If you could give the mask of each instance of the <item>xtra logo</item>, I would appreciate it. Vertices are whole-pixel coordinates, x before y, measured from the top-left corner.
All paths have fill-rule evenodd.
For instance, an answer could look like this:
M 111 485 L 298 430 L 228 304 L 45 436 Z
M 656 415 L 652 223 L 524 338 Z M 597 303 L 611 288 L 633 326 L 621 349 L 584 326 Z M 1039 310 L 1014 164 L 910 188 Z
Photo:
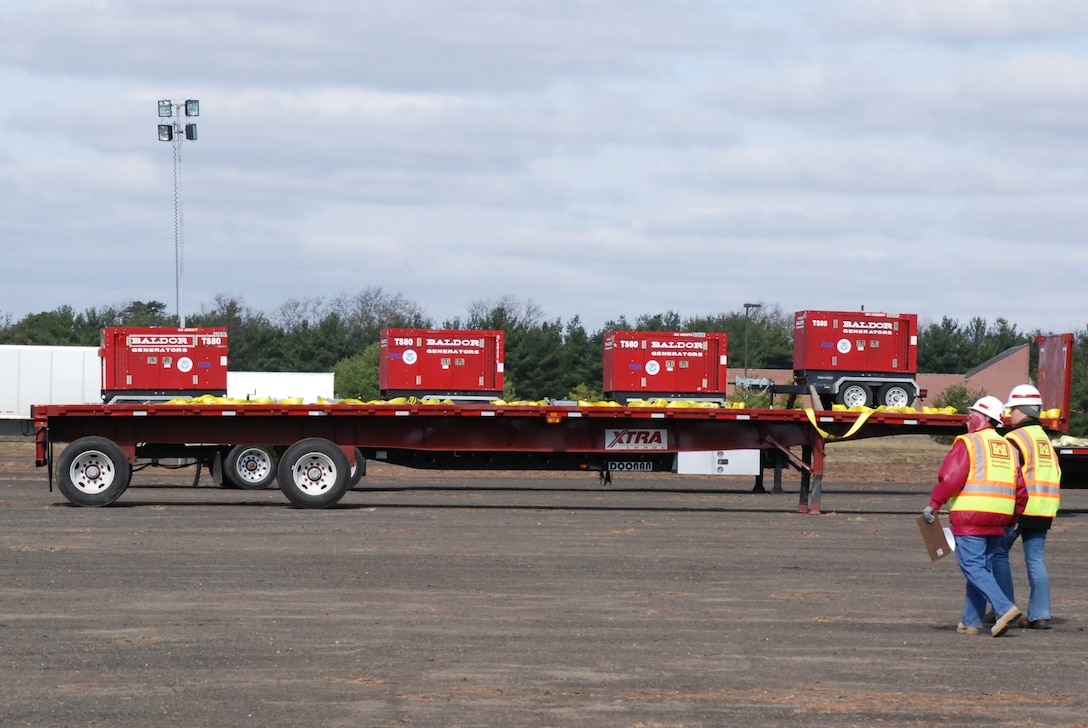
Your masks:
M 667 431 L 663 429 L 605 429 L 605 450 L 667 450 Z

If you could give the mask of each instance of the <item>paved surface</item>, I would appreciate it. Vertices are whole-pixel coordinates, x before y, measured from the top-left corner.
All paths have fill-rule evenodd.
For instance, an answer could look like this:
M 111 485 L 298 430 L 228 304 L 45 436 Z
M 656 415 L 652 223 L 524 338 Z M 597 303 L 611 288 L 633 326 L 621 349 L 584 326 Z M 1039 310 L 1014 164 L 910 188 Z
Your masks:
M 80 509 L 48 490 L 28 451 L 9 456 L 0 471 L 0 713 L 2 726 L 596 726 L 626 728 L 693 728 L 697 726 L 1088 726 L 1085 678 L 1088 659 L 1088 492 L 1072 491 L 1047 547 L 1054 597 L 1054 631 L 1015 630 L 1000 639 L 955 634 L 964 583 L 953 561 L 928 562 L 914 520 L 928 492 L 924 483 L 826 484 L 821 516 L 796 515 L 797 483 L 788 481 L 786 495 L 750 494 L 748 481 L 622 476 L 602 490 L 593 476 L 454 477 L 377 468 L 335 510 L 294 510 L 277 491 L 251 492 L 187 486 L 192 474 L 136 475 L 135 485 L 110 509 Z M 1026 605 L 1026 581 L 1018 546 L 1013 558 L 1022 606 Z

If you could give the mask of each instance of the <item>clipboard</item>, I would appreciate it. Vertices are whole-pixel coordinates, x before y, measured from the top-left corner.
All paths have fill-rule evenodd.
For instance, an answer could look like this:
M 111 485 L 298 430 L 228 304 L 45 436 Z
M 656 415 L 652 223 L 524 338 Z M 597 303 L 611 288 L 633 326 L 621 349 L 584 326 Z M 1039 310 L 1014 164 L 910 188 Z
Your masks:
M 923 515 L 918 515 L 917 521 L 926 549 L 931 561 L 934 562 L 954 552 L 954 543 L 949 533 L 942 525 L 938 514 L 933 523 L 927 523 Z

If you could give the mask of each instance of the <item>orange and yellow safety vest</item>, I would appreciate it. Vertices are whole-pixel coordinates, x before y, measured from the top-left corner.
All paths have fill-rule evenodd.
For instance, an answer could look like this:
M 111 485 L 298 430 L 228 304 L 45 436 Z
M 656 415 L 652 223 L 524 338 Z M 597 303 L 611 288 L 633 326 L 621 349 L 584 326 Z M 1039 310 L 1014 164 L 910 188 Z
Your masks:
M 1023 514 L 1027 516 L 1055 517 L 1059 509 L 1061 470 L 1049 439 L 1042 427 L 1035 423 L 1011 430 L 1005 437 L 1016 446 L 1022 456 L 1021 470 L 1029 495 L 1029 500 Z
M 949 499 L 949 510 L 993 513 L 1011 516 L 1015 515 L 1016 499 L 1016 463 L 1011 444 L 994 430 L 986 429 L 956 437 L 966 445 L 971 465 L 965 484 L 957 495 Z

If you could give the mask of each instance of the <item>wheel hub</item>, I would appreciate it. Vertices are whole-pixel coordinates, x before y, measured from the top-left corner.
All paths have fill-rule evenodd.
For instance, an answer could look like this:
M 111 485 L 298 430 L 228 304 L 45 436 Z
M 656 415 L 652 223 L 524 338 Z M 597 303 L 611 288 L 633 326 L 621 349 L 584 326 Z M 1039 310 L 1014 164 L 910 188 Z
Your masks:
M 107 489 L 113 484 L 115 477 L 115 471 L 109 462 L 98 451 L 91 451 L 80 455 L 72 464 L 69 472 L 73 486 L 83 492 L 93 494 L 99 493 Z

